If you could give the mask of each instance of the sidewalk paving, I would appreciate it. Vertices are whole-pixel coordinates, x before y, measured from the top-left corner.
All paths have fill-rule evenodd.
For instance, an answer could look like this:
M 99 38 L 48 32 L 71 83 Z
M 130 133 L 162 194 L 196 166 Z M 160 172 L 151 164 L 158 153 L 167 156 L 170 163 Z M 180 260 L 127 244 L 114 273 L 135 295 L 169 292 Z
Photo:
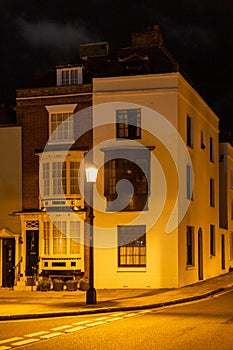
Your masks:
M 156 308 L 168 305 L 176 304 L 201 299 L 228 289 L 233 288 L 233 271 L 229 273 L 184 287 L 175 289 L 103 289 L 97 290 L 97 305 L 85 305 L 86 296 L 86 292 L 80 291 L 69 292 L 65 291 L 60 292 L 52 291 L 45 292 L 39 291 L 15 291 L 11 289 L 4 288 L 0 288 L 0 320 L 36 318 L 74 315 L 116 311 L 123 310 L 134 310 L 150 308 Z

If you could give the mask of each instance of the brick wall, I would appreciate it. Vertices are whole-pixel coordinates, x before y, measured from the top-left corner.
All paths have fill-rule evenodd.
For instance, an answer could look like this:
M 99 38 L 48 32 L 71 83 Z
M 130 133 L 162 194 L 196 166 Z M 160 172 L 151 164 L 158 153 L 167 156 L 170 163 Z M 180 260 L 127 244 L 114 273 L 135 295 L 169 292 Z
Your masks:
M 90 92 L 90 85 L 87 86 L 57 87 L 47 88 L 17 90 L 17 120 L 22 126 L 22 173 L 23 209 L 25 210 L 38 209 L 39 185 L 39 158 L 35 153 L 35 149 L 43 149 L 45 146 L 49 137 L 49 122 L 48 113 L 45 106 L 49 105 L 77 103 L 77 112 L 92 105 L 92 96 Z M 77 141 L 73 147 L 74 149 L 83 148 L 90 148 L 92 141 L 92 135 L 90 131 Z M 91 119 L 85 121 L 91 128 Z M 66 96 L 71 94 L 71 90 L 74 96 Z M 36 96 L 38 98 L 31 98 Z

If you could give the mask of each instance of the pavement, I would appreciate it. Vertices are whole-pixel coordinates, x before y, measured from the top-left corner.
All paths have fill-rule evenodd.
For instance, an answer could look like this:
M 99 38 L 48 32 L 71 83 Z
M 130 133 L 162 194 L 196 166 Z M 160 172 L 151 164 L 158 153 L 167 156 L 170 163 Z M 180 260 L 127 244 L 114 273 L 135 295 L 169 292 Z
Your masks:
M 68 316 L 90 314 L 108 312 L 136 310 L 154 308 L 159 308 L 170 305 L 186 303 L 191 301 L 203 299 L 227 290 L 233 289 L 233 271 L 223 275 L 180 288 L 172 289 L 97 289 L 97 305 L 86 305 L 86 292 L 78 290 L 76 291 L 49 291 L 45 292 L 41 291 L 17 291 L 7 288 L 0 288 L 0 321 L 8 320 L 53 317 L 62 316 Z

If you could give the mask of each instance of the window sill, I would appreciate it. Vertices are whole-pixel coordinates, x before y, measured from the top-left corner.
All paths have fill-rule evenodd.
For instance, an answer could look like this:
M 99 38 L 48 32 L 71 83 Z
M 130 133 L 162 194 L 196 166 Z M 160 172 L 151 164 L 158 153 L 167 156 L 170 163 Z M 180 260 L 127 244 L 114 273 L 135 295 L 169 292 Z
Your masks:
M 196 267 L 193 265 L 187 265 L 186 268 L 186 270 L 190 271 L 191 270 L 195 270 Z
M 129 273 L 134 272 L 147 272 L 147 268 L 145 267 L 120 267 L 122 268 L 118 268 L 117 271 L 118 272 L 131 272 Z
M 216 258 L 216 255 L 210 255 L 210 259 L 212 259 Z

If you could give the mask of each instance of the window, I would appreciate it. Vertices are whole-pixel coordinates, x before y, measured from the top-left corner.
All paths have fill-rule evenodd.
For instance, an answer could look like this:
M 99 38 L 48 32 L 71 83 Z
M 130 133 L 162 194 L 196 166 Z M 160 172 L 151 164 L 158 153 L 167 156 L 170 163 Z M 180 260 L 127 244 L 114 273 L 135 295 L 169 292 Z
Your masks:
M 50 249 L 49 244 L 49 222 L 44 222 L 44 254 L 49 254 L 49 247 Z
M 233 260 L 233 232 L 230 232 L 230 260 Z
M 70 162 L 70 194 L 75 194 L 80 193 L 79 186 L 79 171 L 80 163 L 78 162 Z
M 118 267 L 146 267 L 146 225 L 139 225 L 137 226 L 118 226 Z
M 66 194 L 66 163 L 59 162 L 56 162 L 52 163 L 52 171 L 53 189 L 53 194 Z
M 52 162 L 44 163 L 42 167 L 43 175 L 43 192 L 42 197 L 47 197 L 57 195 L 64 195 L 62 194 L 71 195 L 75 195 L 80 194 L 79 183 L 79 172 L 80 162 L 71 161 L 69 162 Z
M 50 172 L 49 163 L 44 163 L 43 166 L 43 175 L 44 191 L 44 195 L 49 195 L 50 191 Z
M 202 150 L 203 149 L 204 150 L 206 148 L 204 138 L 204 133 L 205 132 L 201 131 L 201 140 L 200 145 Z
M 70 222 L 70 254 L 79 254 L 80 252 L 80 222 L 76 221 L 72 222 Z
M 53 253 L 56 254 L 66 254 L 67 244 L 66 224 L 66 222 L 58 221 L 60 222 L 54 222 L 53 229 Z
M 215 256 L 215 227 L 214 225 L 210 225 L 210 254 L 211 256 Z
M 186 231 L 186 241 L 187 259 L 187 266 L 194 266 L 194 227 L 192 226 L 187 226 Z
M 214 183 L 214 179 L 212 178 L 210 178 L 210 206 L 213 207 L 215 206 L 215 194 Z
M 123 110 L 117 110 L 116 115 L 116 119 L 117 125 L 116 123 L 117 133 L 117 138 L 136 139 L 140 139 L 141 137 L 141 109 L 127 109 Z
M 186 128 L 186 140 L 187 146 L 192 147 L 193 147 L 193 119 L 188 116 L 187 115 Z
M 192 177 L 191 179 L 192 173 L 192 167 L 189 165 L 187 165 L 186 168 L 186 197 L 188 200 L 192 200 L 193 199 L 192 192 Z
M 44 231 L 43 235 L 44 245 L 44 254 L 51 254 L 51 253 L 59 255 L 76 254 L 80 254 L 81 226 L 80 221 L 57 221 L 53 223 L 49 222 L 44 222 Z
M 136 164 L 133 162 L 126 159 L 116 159 L 105 163 L 105 195 L 107 198 L 107 210 L 112 211 L 119 211 L 119 207 L 121 211 L 140 210 L 147 210 L 148 190 L 148 183 L 147 179 L 150 179 L 145 175 L 149 175 L 149 164 L 147 159 L 139 159 Z M 128 181 L 132 184 L 134 190 L 133 197 L 128 205 L 124 208 L 122 208 L 122 203 L 128 203 L 127 198 L 131 198 L 131 188 L 129 185 Z M 128 180 L 127 182 L 122 183 L 121 192 L 119 197 L 117 191 L 117 183 L 121 180 Z M 118 198 L 118 201 L 114 201 Z
M 211 136 L 210 139 L 210 162 L 214 162 L 214 140 Z
M 57 86 L 66 85 L 75 85 L 82 84 L 83 82 L 83 77 L 82 68 L 81 66 L 79 67 L 75 67 L 57 68 Z
M 58 113 L 51 113 L 50 116 L 50 133 L 52 142 L 72 141 L 74 138 L 73 118 L 70 116 L 74 113 L 66 113 L 60 112 Z

